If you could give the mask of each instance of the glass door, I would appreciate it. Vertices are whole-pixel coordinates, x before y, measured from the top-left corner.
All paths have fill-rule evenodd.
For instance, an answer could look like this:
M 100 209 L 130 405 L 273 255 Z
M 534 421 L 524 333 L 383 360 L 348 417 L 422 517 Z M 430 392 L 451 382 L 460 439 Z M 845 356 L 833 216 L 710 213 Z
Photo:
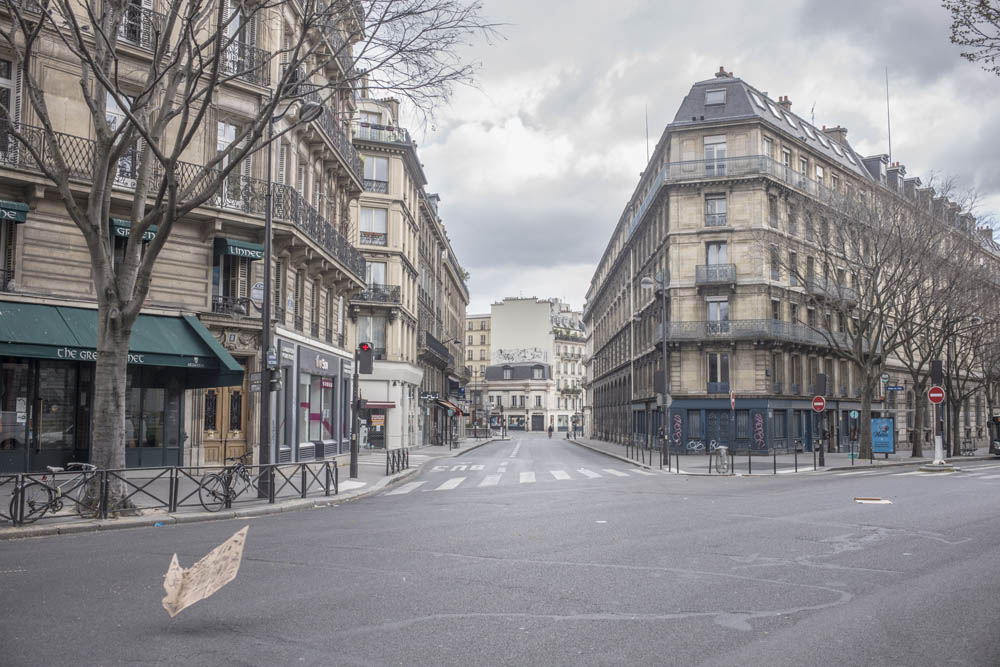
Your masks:
M 34 401 L 33 414 L 29 417 L 31 446 L 29 453 L 29 466 L 31 470 L 45 470 L 46 466 L 64 466 L 75 458 L 77 389 L 77 365 L 57 361 L 39 360 L 37 368 L 37 389 Z
M 3 361 L 0 365 L 0 473 L 10 473 L 26 471 L 30 413 L 29 378 L 29 364 L 25 362 Z

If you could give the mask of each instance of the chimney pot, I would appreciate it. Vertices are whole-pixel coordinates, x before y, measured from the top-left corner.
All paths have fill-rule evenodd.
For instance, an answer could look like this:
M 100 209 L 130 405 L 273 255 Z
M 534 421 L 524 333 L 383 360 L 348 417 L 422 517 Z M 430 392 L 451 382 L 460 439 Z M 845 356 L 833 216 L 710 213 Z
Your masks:
M 791 110 L 792 103 L 788 96 L 783 96 L 779 98 L 779 105 L 783 107 L 785 111 L 790 112 Z
M 731 75 L 727 74 L 726 70 L 725 70 L 724 66 L 720 66 L 719 70 L 716 74 L 715 72 L 715 77 L 720 78 L 724 78 Z

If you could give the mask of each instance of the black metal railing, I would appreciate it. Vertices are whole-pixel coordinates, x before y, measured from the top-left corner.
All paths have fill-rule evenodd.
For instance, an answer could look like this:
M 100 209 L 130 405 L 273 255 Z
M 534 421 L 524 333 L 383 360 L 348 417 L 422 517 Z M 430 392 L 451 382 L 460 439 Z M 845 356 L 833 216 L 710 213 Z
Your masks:
M 365 191 L 383 194 L 388 194 L 388 182 L 374 179 L 364 179 L 364 187 Z
M 352 300 L 362 302 L 367 302 L 397 304 L 401 303 L 401 288 L 399 285 L 377 284 L 370 284 L 357 295 Z
M 226 46 L 222 57 L 223 70 L 226 74 L 235 76 L 240 79 L 259 86 L 265 87 L 269 86 L 271 81 L 270 72 L 271 53 L 267 51 L 239 41 L 234 41 Z
M 680 342 L 714 340 L 771 340 L 817 346 L 828 347 L 833 343 L 847 346 L 848 342 L 844 334 L 836 332 L 832 334 L 815 330 L 804 324 L 770 319 L 756 320 L 698 321 L 676 321 L 667 323 L 666 340 L 673 342 Z M 658 341 L 663 339 L 661 324 L 655 326 L 653 340 Z M 794 384 L 792 393 L 798 393 L 794 388 Z
M 709 264 L 705 265 L 696 265 L 695 285 L 722 284 L 736 283 L 736 266 L 733 264 Z
M 356 276 L 361 277 L 365 276 L 365 261 L 363 255 L 303 197 L 295 190 L 288 185 L 274 184 L 273 189 L 273 212 L 276 219 L 287 221 L 304 232 L 343 264 Z
M 360 231 L 360 242 L 362 245 L 381 246 L 387 246 L 387 233 L 383 232 Z
M 275 306 L 272 310 L 272 318 L 279 323 L 283 324 L 286 319 L 286 308 L 283 306 Z
M 408 448 L 386 449 L 386 475 L 394 474 L 409 468 L 409 455 Z
M 727 222 L 726 213 L 705 213 L 705 226 L 713 227 L 718 226 L 726 226 Z
M 337 120 L 337 116 L 331 111 L 328 104 L 323 104 L 320 94 L 314 90 L 304 96 L 305 100 L 321 105 L 321 112 L 314 122 L 320 127 L 323 133 L 331 143 L 336 151 L 351 170 L 359 183 L 363 183 L 363 162 L 359 152 L 354 146 L 343 125 Z
M 246 316 L 250 310 L 250 299 L 247 297 L 236 297 L 212 295 L 212 312 L 219 314 L 241 315 Z
M 857 303 L 857 290 L 838 284 L 838 282 L 829 278 L 818 276 L 811 276 L 806 279 L 805 284 L 806 290 L 825 299 L 840 300 L 846 303 Z
M 452 354 L 448 350 L 448 348 L 427 331 L 418 331 L 418 348 L 429 353 L 433 357 L 440 362 L 442 362 L 446 365 L 451 365 L 454 359 Z
M 311 336 L 315 339 L 320 339 L 320 333 L 319 335 L 320 329 L 319 324 L 315 322 L 311 322 L 310 332 Z
M 0 269 L 0 292 L 10 292 L 14 291 L 15 285 L 15 275 L 14 270 Z
M 224 466 L 174 466 L 165 467 L 21 474 L 0 476 L 0 519 L 19 525 L 47 519 L 62 520 L 75 517 L 104 519 L 160 509 L 170 513 L 183 509 L 201 507 L 201 493 L 212 477 L 225 470 Z M 281 499 L 337 495 L 339 491 L 339 475 L 336 461 L 326 461 L 247 466 L 247 477 L 222 475 L 227 484 L 225 505 L 228 509 L 235 503 L 273 503 Z M 39 499 L 57 498 L 59 502 L 43 507 Z M 35 499 L 34 503 L 25 502 L 28 495 Z
M 162 27 L 165 23 L 166 15 L 138 5 L 127 4 L 118 31 L 119 40 L 148 50 L 153 48 L 154 28 Z
M 343 348 L 344 348 L 346 339 L 344 333 L 338 333 L 337 336 L 337 343 L 338 347 Z
M 382 143 L 405 144 L 412 144 L 412 140 L 407 130 L 403 128 L 356 121 L 354 124 L 354 138 L 361 140 Z

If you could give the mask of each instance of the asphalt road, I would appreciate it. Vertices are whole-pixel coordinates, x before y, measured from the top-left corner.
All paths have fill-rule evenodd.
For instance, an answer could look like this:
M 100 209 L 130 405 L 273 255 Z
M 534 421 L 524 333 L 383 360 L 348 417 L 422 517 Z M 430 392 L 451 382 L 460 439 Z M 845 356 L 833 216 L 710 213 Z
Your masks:
M 637 469 L 559 440 L 527 434 L 433 466 L 376 496 L 332 508 L 259 518 L 0 542 L 0 665 L 696 665 L 1000 665 L 1000 461 L 969 463 L 965 471 L 945 476 L 920 475 L 909 469 L 731 478 L 637 474 Z M 236 581 L 171 620 L 161 606 L 163 574 L 175 550 L 186 567 L 249 522 L 245 559 Z M 854 496 L 879 496 L 893 504 L 857 504 Z

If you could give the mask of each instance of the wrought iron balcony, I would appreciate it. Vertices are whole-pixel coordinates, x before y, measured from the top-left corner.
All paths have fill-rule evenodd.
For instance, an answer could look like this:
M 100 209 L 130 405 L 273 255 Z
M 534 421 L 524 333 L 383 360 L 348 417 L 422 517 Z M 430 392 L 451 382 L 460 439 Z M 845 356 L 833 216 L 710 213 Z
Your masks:
M 237 297 L 212 295 L 212 313 L 242 316 L 249 315 L 250 309 L 250 299 L 247 297 Z
M 372 179 L 364 179 L 364 191 L 384 194 L 388 194 L 388 182 Z
M 401 304 L 401 288 L 399 285 L 379 284 L 370 284 L 357 295 L 351 301 L 360 302 L 395 304 Z
M 303 231 L 349 269 L 355 276 L 362 278 L 365 274 L 365 261 L 363 255 L 347 241 L 345 237 L 316 210 L 309 202 L 290 186 L 275 184 L 273 188 L 273 214 L 276 219 L 288 221 Z
M 387 233 L 383 232 L 360 231 L 360 242 L 362 245 L 381 246 L 387 246 Z
M 436 339 L 433 335 L 426 331 L 418 331 L 418 352 L 421 354 L 427 354 L 431 360 L 438 362 L 436 365 L 443 367 L 451 366 L 454 362 L 454 358 L 445 345 Z
M 237 78 L 262 87 L 267 87 L 271 84 L 270 69 L 271 54 L 267 51 L 239 41 L 233 41 L 224 47 L 224 52 L 222 58 L 222 67 L 225 74 L 234 76 Z
M 846 340 L 841 333 L 833 334 L 834 338 L 827 338 L 830 334 L 812 329 L 807 325 L 779 320 L 731 320 L 727 321 L 706 321 L 668 322 L 666 341 L 671 342 L 697 342 L 745 340 L 754 341 L 776 341 L 822 347 L 831 347 L 831 341 L 846 346 Z M 661 324 L 656 324 L 654 339 L 658 344 L 663 338 Z
M 10 292 L 14 291 L 16 285 L 14 271 L 12 270 L 0 270 L 0 291 L 5 292 Z
M 413 144 L 410 136 L 405 128 L 396 127 L 356 121 L 354 124 L 354 138 L 358 140 L 381 143 L 402 144 Z
M 320 94 L 314 90 L 304 96 L 304 100 L 321 105 L 321 113 L 313 122 L 320 127 L 323 133 L 331 143 L 336 151 L 360 184 L 363 182 L 363 163 L 360 154 L 354 146 L 343 125 L 337 121 L 336 117 L 327 104 L 323 104 Z
M 706 392 L 710 394 L 728 394 L 730 391 L 730 382 L 707 382 Z
M 726 226 L 727 222 L 727 214 L 723 212 L 724 213 L 705 213 L 705 226 L 713 227 L 720 226 Z
M 825 299 L 841 301 L 845 303 L 853 304 L 857 304 L 857 291 L 851 288 L 840 285 L 834 280 L 829 278 L 817 276 L 812 276 L 806 278 L 805 285 L 807 291 L 817 296 Z
M 706 265 L 697 265 L 695 281 L 696 285 L 732 284 L 736 283 L 736 266 L 733 264 L 710 264 Z
M 118 32 L 119 43 L 125 42 L 150 51 L 153 47 L 154 28 L 161 27 L 165 24 L 165 15 L 145 7 L 133 4 L 126 4 Z

